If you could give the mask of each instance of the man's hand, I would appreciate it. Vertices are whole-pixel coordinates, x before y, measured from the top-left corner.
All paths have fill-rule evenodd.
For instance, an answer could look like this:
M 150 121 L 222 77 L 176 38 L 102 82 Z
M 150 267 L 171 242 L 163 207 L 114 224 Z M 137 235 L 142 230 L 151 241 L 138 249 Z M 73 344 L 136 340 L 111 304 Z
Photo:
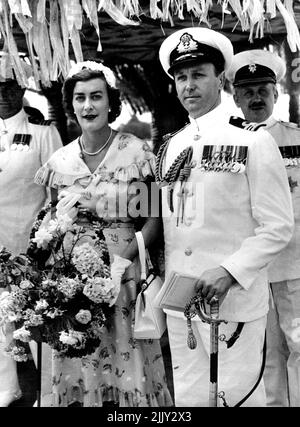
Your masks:
M 207 270 L 203 273 L 196 283 L 195 288 L 196 292 L 206 299 L 207 303 L 211 302 L 212 297 L 216 297 L 219 299 L 224 298 L 229 289 L 236 281 L 232 275 L 226 270 L 222 267 L 218 267 L 213 269 Z

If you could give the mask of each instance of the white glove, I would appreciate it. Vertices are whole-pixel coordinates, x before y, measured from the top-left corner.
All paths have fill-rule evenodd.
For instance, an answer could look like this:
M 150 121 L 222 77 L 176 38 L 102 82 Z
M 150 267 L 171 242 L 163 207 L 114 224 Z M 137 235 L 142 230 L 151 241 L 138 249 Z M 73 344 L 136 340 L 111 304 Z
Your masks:
M 114 259 L 112 264 L 111 265 L 111 278 L 115 288 L 115 296 L 114 300 L 109 305 L 113 305 L 117 299 L 120 291 L 121 281 L 123 275 L 128 266 L 129 266 L 133 263 L 131 261 L 125 258 L 123 258 L 118 255 L 114 255 Z
M 91 212 L 96 213 L 96 206 L 97 198 L 90 193 L 91 192 L 87 192 L 83 194 L 82 194 L 80 199 L 78 203 L 78 207 L 80 211 L 82 211 L 87 210 Z
M 65 190 L 64 190 L 59 193 L 58 198 L 59 201 L 56 206 L 56 216 L 63 215 L 67 214 L 73 221 L 75 221 L 77 217 L 78 209 L 75 205 L 77 203 L 81 196 L 80 194 L 72 193 Z

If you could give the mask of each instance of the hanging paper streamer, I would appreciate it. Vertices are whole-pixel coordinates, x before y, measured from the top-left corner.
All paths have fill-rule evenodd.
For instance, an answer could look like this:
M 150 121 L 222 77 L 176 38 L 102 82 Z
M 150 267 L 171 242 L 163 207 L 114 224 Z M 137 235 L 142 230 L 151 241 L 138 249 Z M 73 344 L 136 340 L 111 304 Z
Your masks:
M 38 5 L 37 3 L 36 11 L 37 21 L 43 23 L 45 22 L 46 12 L 46 0 L 38 0 Z
M 62 41 L 60 28 L 58 3 L 53 1 L 50 5 L 50 27 L 49 34 L 52 47 L 53 51 L 53 60 L 55 64 L 55 68 L 53 67 L 52 73 L 50 77 L 52 81 L 56 81 L 58 77 L 59 71 L 60 69 L 64 75 L 67 71 L 66 60 L 64 52 L 64 47 Z
M 292 51 L 300 50 L 300 40 L 299 29 L 295 20 L 294 4 L 300 0 L 285 0 L 149 0 L 147 6 L 139 0 L 0 0 L 0 38 L 3 45 L 9 54 L 5 67 L 8 74 L 14 70 L 17 79 L 22 86 L 26 85 L 28 80 L 20 62 L 19 55 L 14 37 L 14 31 L 16 23 L 24 34 L 27 45 L 28 54 L 32 63 L 33 74 L 37 85 L 41 82 L 45 86 L 51 85 L 51 81 L 66 77 L 70 67 L 70 57 L 78 62 L 84 60 L 82 50 L 82 40 L 80 36 L 82 32 L 83 22 L 94 27 L 98 38 L 97 50 L 101 51 L 101 13 L 105 11 L 117 24 L 131 26 L 142 25 L 140 18 L 142 14 L 161 22 L 168 22 L 173 26 L 175 18 L 182 20 L 187 16 L 197 19 L 197 24 L 204 23 L 209 27 L 210 10 L 220 8 L 219 12 L 222 17 L 221 29 L 228 16 L 232 15 L 236 21 L 233 31 L 239 26 L 243 32 L 248 32 L 250 42 L 255 38 L 264 37 L 264 31 L 272 29 L 272 19 L 281 17 L 286 27 L 287 40 Z M 0 64 L 0 71 L 4 69 L 3 60 Z
M 266 3 L 266 12 L 270 17 L 272 19 L 276 17 L 276 7 L 275 0 L 267 0 Z
M 162 12 L 160 8 L 158 6 L 158 2 L 160 2 L 160 0 L 150 0 L 150 15 L 152 18 L 153 19 L 162 19 Z
M 287 28 L 287 40 L 289 44 L 291 51 L 294 52 L 298 50 L 296 49 L 300 50 L 300 39 L 299 30 L 294 19 L 293 13 L 291 14 L 284 6 L 280 0 L 274 0 L 276 1 L 276 5 L 282 16 L 284 20 L 286 28 Z
M 98 42 L 97 51 L 102 51 L 102 48 L 100 38 L 100 32 L 98 20 L 97 9 L 96 0 L 82 0 L 82 6 L 88 18 L 92 24 L 95 28 L 98 38 Z
M 79 0 L 69 0 L 63 2 L 64 12 L 67 23 L 68 30 L 72 45 L 76 61 L 77 62 L 83 62 L 83 57 L 80 38 L 79 31 L 82 27 L 82 9 Z
M 121 25 L 139 25 L 139 23 L 130 19 L 126 18 L 121 10 L 116 7 L 112 0 L 101 0 L 99 1 L 98 12 L 102 9 L 115 21 Z
M 64 77 L 68 74 L 68 73 L 71 66 L 70 62 L 69 53 L 69 33 L 68 31 L 66 18 L 64 12 L 63 0 L 59 0 L 60 16 L 60 23 L 62 34 L 62 41 L 64 48 L 64 53 L 66 64 L 66 69 L 61 71 Z
M 51 85 L 50 72 L 52 69 L 52 53 L 47 26 L 42 22 L 39 21 L 39 15 L 37 9 L 37 13 L 33 13 L 33 23 L 34 23 L 32 31 L 33 45 L 39 61 L 39 65 L 40 79 L 42 84 L 47 87 Z
M 41 79 L 39 71 L 39 67 L 36 59 L 34 54 L 33 47 L 33 42 L 32 33 L 29 32 L 26 37 L 28 49 L 29 58 L 30 58 L 31 67 L 35 83 L 36 83 L 36 89 L 39 90 L 40 88 L 40 81 Z
M 15 14 L 22 14 L 22 15 L 31 17 L 32 16 L 31 13 L 27 0 L 8 0 L 8 2 L 10 9 L 10 13 Z

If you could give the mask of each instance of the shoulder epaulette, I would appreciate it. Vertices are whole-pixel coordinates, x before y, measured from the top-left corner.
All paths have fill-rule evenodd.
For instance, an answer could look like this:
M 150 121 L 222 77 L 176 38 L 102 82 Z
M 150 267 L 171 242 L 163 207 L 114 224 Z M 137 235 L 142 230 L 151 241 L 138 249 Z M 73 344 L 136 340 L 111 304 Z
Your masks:
M 184 129 L 190 124 L 188 122 L 187 124 L 183 126 L 183 127 L 176 131 L 169 133 L 165 134 L 162 138 L 162 142 L 164 143 L 165 142 L 180 132 Z
M 279 123 L 282 124 L 282 125 L 293 129 L 300 130 L 300 128 L 296 123 L 292 122 L 288 122 L 282 121 L 280 119 Z
M 266 126 L 266 124 L 264 123 L 258 123 L 250 122 L 244 119 L 237 116 L 231 116 L 229 120 L 229 124 L 233 125 L 233 126 L 241 128 L 245 130 L 252 131 L 256 131 L 260 128 Z
M 28 121 L 32 124 L 40 125 L 45 126 L 50 126 L 52 122 L 52 120 L 39 119 L 39 118 L 32 117 L 28 117 Z

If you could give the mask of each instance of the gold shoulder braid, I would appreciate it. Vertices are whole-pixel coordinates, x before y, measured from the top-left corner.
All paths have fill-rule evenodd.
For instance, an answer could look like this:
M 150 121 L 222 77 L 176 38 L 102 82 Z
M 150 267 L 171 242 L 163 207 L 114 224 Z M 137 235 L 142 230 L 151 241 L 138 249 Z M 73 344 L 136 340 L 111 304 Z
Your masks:
M 191 172 L 192 165 L 193 148 L 190 146 L 183 150 L 177 157 L 169 168 L 165 175 L 163 177 L 163 164 L 165 157 L 171 138 L 168 138 L 161 146 L 157 154 L 155 173 L 155 179 L 160 189 L 161 188 L 167 185 L 168 187 L 168 204 L 171 212 L 174 212 L 173 199 L 173 192 L 175 184 L 178 179 L 182 183 L 178 195 L 179 198 L 178 203 L 178 219 L 180 210 L 181 210 L 181 222 L 183 222 L 184 210 L 184 204 L 186 195 L 185 184 Z

